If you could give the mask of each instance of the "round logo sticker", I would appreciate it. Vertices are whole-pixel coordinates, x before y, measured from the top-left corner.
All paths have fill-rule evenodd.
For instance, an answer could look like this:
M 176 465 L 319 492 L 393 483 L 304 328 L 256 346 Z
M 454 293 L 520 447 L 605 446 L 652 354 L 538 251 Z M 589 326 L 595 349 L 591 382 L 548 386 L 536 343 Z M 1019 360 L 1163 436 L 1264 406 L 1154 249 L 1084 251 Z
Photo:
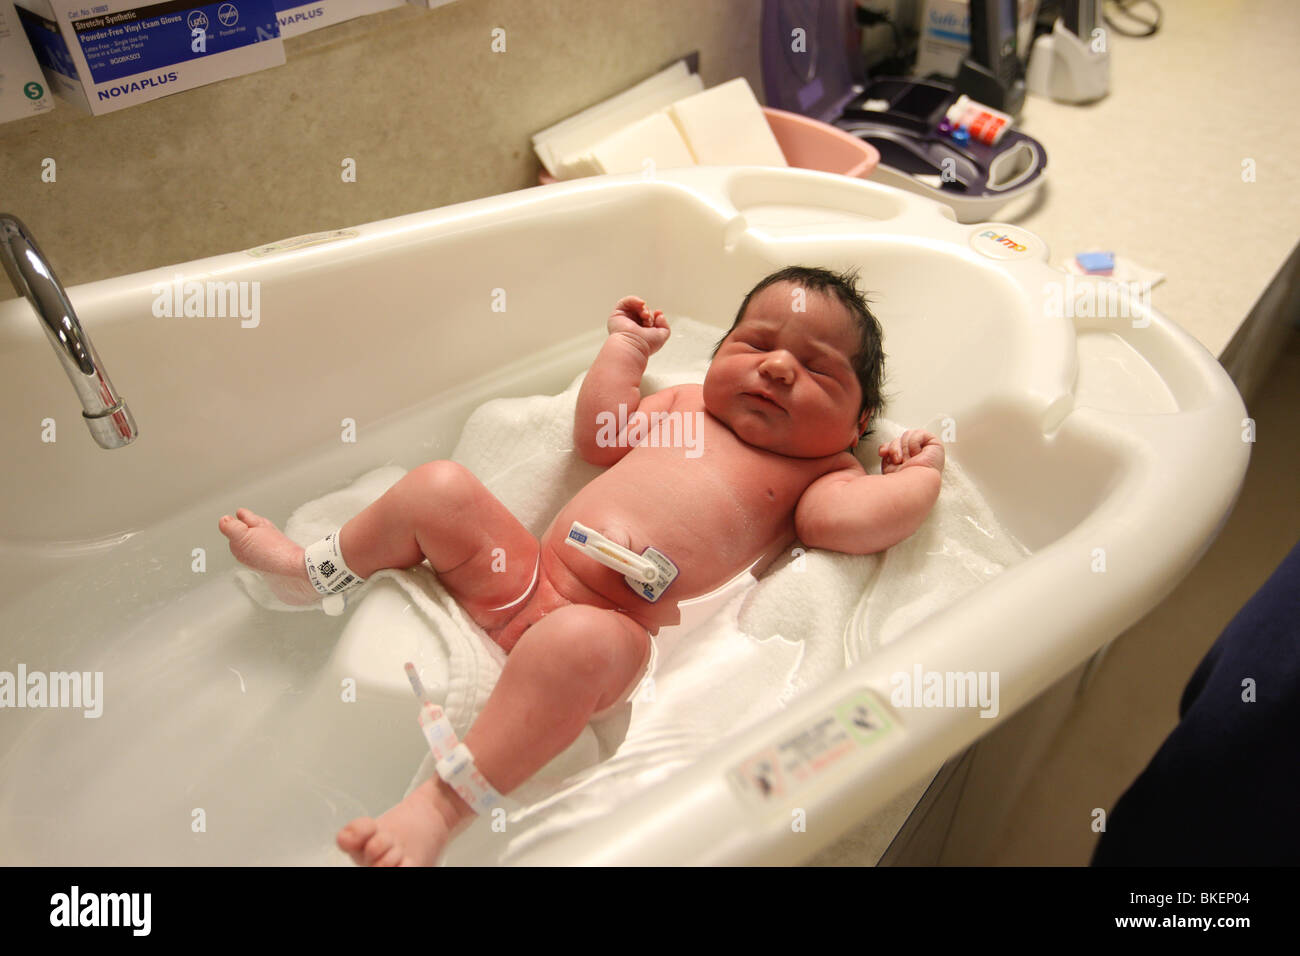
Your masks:
M 1003 260 L 1037 257 L 1041 258 L 1046 248 L 1037 236 L 1021 228 L 1006 223 L 983 223 L 976 227 L 969 239 L 970 244 L 975 250 L 988 257 Z

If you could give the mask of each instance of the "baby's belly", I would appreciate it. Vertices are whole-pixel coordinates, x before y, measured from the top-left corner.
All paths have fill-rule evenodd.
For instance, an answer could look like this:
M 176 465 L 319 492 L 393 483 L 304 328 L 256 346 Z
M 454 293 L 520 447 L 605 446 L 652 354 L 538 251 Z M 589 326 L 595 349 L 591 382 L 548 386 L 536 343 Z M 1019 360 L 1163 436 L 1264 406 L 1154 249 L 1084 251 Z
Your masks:
M 712 592 L 751 567 L 757 575 L 794 539 L 793 516 L 745 516 L 709 500 L 706 495 L 662 509 L 632 506 L 625 497 L 601 495 L 594 481 L 561 511 L 541 539 L 543 561 L 555 569 L 556 588 L 572 600 L 587 604 L 592 591 L 651 630 L 679 623 L 678 602 Z M 678 569 L 678 575 L 656 602 L 649 602 L 627 584 L 621 572 L 608 568 L 564 542 L 575 520 L 636 553 L 652 547 L 667 557 Z M 566 593 L 565 580 L 571 583 L 574 594 Z

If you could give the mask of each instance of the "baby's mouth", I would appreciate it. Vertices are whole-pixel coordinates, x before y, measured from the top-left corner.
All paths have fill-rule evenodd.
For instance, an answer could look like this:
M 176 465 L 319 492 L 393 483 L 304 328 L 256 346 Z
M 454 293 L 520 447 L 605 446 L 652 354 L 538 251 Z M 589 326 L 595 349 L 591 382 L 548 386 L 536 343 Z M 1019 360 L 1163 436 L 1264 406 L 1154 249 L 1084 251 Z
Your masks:
M 784 410 L 780 404 L 765 395 L 755 392 L 746 392 L 741 394 L 755 401 L 759 404 L 781 410 Z

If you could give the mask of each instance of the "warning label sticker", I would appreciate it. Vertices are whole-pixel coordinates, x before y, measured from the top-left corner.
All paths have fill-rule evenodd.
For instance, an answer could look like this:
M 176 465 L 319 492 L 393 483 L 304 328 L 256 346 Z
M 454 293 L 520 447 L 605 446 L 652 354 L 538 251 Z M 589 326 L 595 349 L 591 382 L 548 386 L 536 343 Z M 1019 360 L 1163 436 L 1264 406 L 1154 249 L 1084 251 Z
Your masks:
M 782 806 L 811 784 L 819 781 L 828 770 L 842 763 L 845 758 L 866 749 L 897 727 L 870 691 L 861 688 L 837 703 L 827 712 L 809 722 L 804 728 L 773 746 L 755 752 L 728 772 L 728 777 L 741 796 L 752 805 L 765 810 Z

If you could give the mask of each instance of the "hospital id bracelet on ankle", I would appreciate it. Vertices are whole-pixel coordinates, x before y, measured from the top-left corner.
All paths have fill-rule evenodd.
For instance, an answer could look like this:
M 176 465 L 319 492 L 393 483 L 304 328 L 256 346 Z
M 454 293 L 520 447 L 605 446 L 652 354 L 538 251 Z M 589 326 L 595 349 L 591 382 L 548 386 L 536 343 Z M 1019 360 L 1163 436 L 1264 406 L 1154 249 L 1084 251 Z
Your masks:
M 427 743 L 436 761 L 440 761 L 451 755 L 459 741 L 452 724 L 440 707 L 430 702 L 425 702 L 419 715 L 418 721 Z
M 323 596 L 322 605 L 326 614 L 333 616 L 341 614 L 345 604 L 343 595 L 364 585 L 365 579 L 351 571 L 342 557 L 340 541 L 341 528 L 304 549 L 304 559 L 308 577 L 315 590 Z
M 464 743 L 458 743 L 450 755 L 438 761 L 435 768 L 438 774 L 470 807 L 475 813 L 482 815 L 490 811 L 501 803 L 501 796 L 485 779 L 474 763 L 473 756 Z
M 450 755 L 459 742 L 453 726 L 441 708 L 432 702 L 420 679 L 414 664 L 408 661 L 404 666 L 408 679 L 417 698 L 421 704 L 421 711 L 418 717 L 418 722 L 436 762 Z
M 482 815 L 500 804 L 501 796 L 485 779 L 474 763 L 472 754 L 464 744 L 459 741 L 451 723 L 441 708 L 432 703 L 412 662 L 406 662 L 404 668 L 416 696 L 422 703 L 419 723 L 435 760 L 435 771 L 477 814 Z

